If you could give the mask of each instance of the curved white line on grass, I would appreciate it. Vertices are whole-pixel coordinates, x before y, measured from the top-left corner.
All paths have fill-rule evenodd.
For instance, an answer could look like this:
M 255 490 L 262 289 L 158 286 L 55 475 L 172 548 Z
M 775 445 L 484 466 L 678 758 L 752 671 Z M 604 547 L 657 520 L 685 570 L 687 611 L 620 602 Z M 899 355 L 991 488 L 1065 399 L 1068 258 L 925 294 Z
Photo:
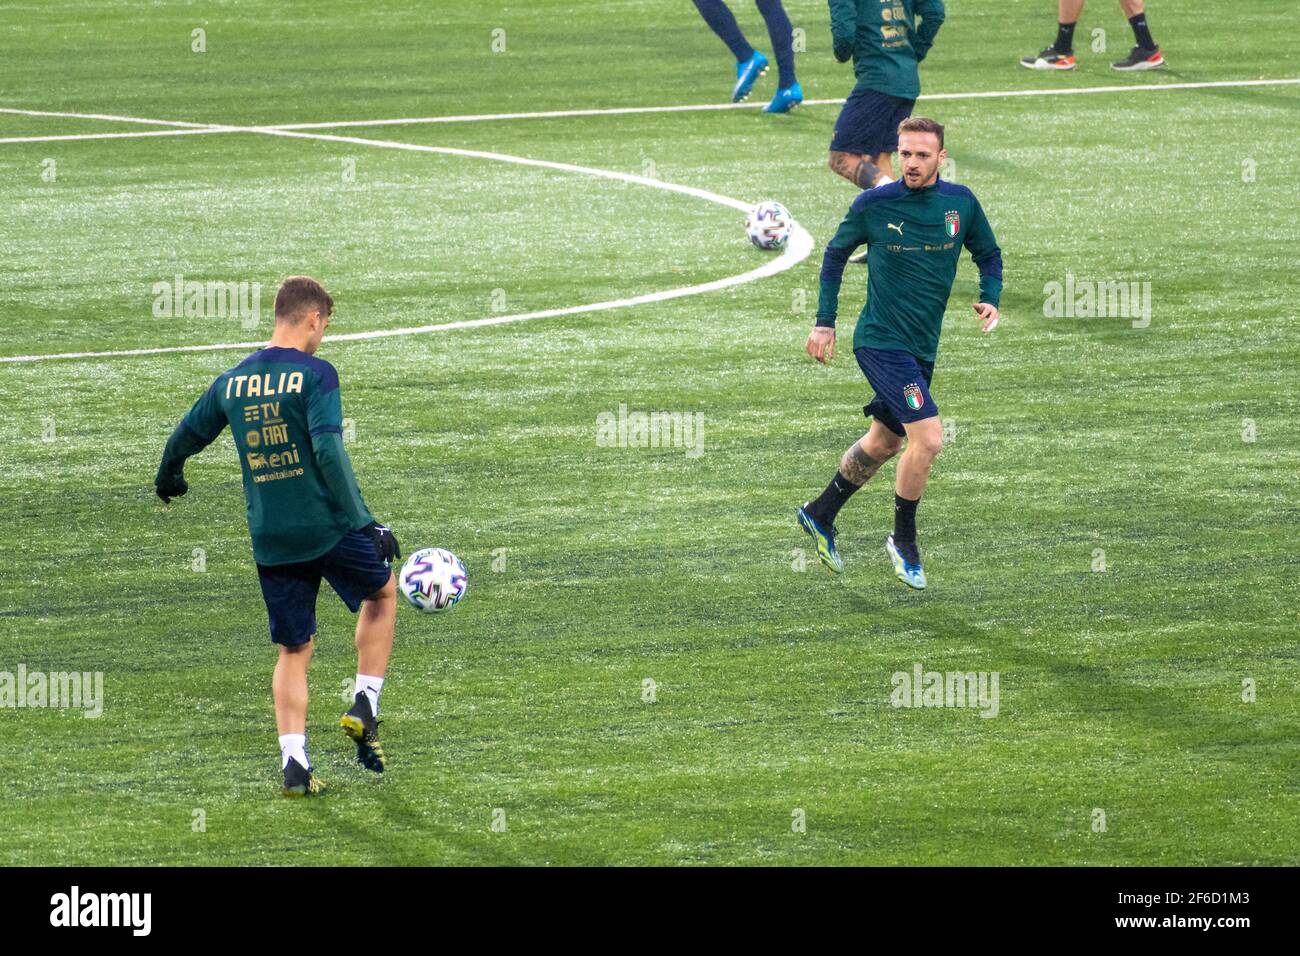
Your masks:
M 763 102 L 746 102 L 640 107 L 627 107 L 489 114 L 476 114 L 352 121 L 288 124 L 278 124 L 270 128 L 284 130 L 302 130 L 401 125 L 477 122 L 507 120 L 558 118 L 656 113 L 666 113 L 763 108 Z M 953 100 L 1169 90 L 1179 90 L 1233 87 L 1300 85 L 1300 78 L 1142 84 L 1089 87 L 921 94 L 919 100 Z M 804 99 L 802 106 L 843 106 L 844 99 Z
M 718 103 L 544 111 L 336 121 L 263 126 L 256 129 L 302 130 L 533 119 L 708 111 L 763 108 L 765 103 L 754 101 L 741 103 Z M 1085 87 L 939 93 L 921 94 L 919 100 L 952 100 L 1108 93 L 1117 93 L 1245 87 L 1287 86 L 1300 84 L 1300 78 L 1264 79 L 1118 85 Z M 153 119 L 105 114 L 47 111 L 0 107 L 2 114 L 82 119 L 201 129 L 206 132 L 246 132 L 251 127 Z M 843 105 L 843 98 L 803 100 L 803 106 Z M 20 141 L 42 141 L 35 137 L 23 137 Z
M 324 341 L 337 342 L 385 338 L 506 324 L 634 306 L 711 292 L 756 281 L 792 268 L 812 253 L 813 237 L 797 223 L 788 244 L 780 256 L 747 272 L 704 283 L 608 301 L 501 316 L 394 329 L 385 329 L 326 336 Z M 410 151 L 436 153 L 498 161 L 583 174 L 632 183 L 683 194 L 747 212 L 749 203 L 709 191 L 620 172 L 481 151 L 401 143 L 390 141 L 250 127 L 246 131 L 283 137 L 321 140 Z M 260 348 L 266 341 L 200 345 L 0 357 L 0 363 L 24 363 L 62 359 L 84 359 Z

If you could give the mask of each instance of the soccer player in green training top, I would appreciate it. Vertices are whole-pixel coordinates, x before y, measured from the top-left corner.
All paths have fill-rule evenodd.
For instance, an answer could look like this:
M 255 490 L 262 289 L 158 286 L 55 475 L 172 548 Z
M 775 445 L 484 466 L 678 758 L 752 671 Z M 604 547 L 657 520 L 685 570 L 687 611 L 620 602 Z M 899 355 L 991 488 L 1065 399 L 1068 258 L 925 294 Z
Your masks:
M 892 155 L 897 147 L 899 123 L 910 115 L 920 90 L 918 65 L 929 51 L 946 16 L 943 0 L 829 0 L 833 54 L 840 63 L 853 59 L 856 83 L 837 120 L 830 148 L 829 165 L 832 170 L 864 190 L 892 180 L 893 168 Z
M 843 570 L 834 521 L 843 504 L 908 440 L 898 464 L 895 483 L 895 529 L 885 542 L 897 578 L 915 590 L 927 586 L 916 538 L 915 514 L 934 460 L 942 446 L 942 428 L 930 387 L 941 327 L 962 247 L 969 249 L 980 273 L 980 299 L 973 307 L 986 334 L 998 323 L 1002 276 L 1001 254 L 980 204 L 968 188 L 939 180 L 938 169 L 946 157 L 943 126 L 931 119 L 919 117 L 903 120 L 898 129 L 903 179 L 860 193 L 825 250 L 820 278 L 820 299 L 815 323 L 805 348 L 818 362 L 827 363 L 833 356 L 839 292 L 846 260 L 859 245 L 868 245 L 867 299 L 854 332 L 854 354 L 876 395 L 863 411 L 873 419 L 869 431 L 843 454 L 838 473 L 820 496 L 797 510 L 798 522 L 814 540 L 821 561 L 836 574 Z
M 327 290 L 308 276 L 286 278 L 278 290 L 274 305 L 275 325 L 271 342 L 219 377 L 186 414 L 168 440 L 155 481 L 156 492 L 165 503 L 188 492 L 183 463 L 216 439 L 229 423 L 241 466 L 254 556 L 270 621 L 270 635 L 280 649 L 272 683 L 286 796 L 316 795 L 325 789 L 314 777 L 306 751 L 307 672 L 316 639 L 315 603 L 322 576 L 354 613 L 360 611 L 356 631 L 358 666 L 354 703 L 339 723 L 356 743 L 358 761 L 369 770 L 382 774 L 386 760 L 377 736 L 379 699 L 394 637 L 397 598 L 390 562 L 401 557 L 399 544 L 389 529 L 375 521 L 361 497 L 343 443 L 338 374 L 331 364 L 315 357 L 334 307 Z

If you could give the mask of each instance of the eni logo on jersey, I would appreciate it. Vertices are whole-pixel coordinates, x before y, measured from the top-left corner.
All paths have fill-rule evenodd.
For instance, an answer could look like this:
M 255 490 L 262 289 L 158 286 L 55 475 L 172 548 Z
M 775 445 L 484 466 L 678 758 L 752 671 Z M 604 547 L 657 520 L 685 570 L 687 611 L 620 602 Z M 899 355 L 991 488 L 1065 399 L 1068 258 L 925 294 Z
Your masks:
M 287 451 L 269 454 L 258 451 L 246 451 L 246 458 L 250 471 L 256 471 L 269 468 L 280 468 L 300 464 L 300 456 L 296 443 Z
M 281 372 L 276 380 L 271 372 L 258 375 L 240 375 L 230 377 L 227 381 L 226 398 L 266 396 L 291 393 L 301 393 L 303 389 L 303 373 L 299 371 Z

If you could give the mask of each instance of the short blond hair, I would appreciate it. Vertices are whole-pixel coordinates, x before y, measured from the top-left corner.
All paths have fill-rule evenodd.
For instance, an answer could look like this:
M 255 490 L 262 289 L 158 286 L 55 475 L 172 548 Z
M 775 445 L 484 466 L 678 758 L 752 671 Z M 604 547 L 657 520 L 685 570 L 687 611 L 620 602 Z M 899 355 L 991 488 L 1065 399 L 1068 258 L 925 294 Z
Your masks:
M 936 121 L 926 117 L 909 117 L 900 123 L 898 129 L 899 135 L 905 132 L 930 133 L 936 135 L 940 149 L 944 148 L 944 126 Z

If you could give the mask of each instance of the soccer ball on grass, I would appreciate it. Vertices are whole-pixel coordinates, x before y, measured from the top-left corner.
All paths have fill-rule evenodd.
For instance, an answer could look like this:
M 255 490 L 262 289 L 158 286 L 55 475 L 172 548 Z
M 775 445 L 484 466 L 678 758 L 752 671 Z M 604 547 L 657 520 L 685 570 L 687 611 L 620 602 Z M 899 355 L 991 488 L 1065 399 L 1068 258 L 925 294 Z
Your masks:
M 399 590 L 411 605 L 423 612 L 431 613 L 448 609 L 455 606 L 465 595 L 467 588 L 467 574 L 464 564 L 450 551 L 440 548 L 424 548 L 412 554 L 401 568 L 397 583 Z
M 746 232 L 751 242 L 760 249 L 769 250 L 781 249 L 786 245 L 794 226 L 793 218 L 787 209 L 778 202 L 768 200 L 759 203 L 750 210 L 746 220 Z

